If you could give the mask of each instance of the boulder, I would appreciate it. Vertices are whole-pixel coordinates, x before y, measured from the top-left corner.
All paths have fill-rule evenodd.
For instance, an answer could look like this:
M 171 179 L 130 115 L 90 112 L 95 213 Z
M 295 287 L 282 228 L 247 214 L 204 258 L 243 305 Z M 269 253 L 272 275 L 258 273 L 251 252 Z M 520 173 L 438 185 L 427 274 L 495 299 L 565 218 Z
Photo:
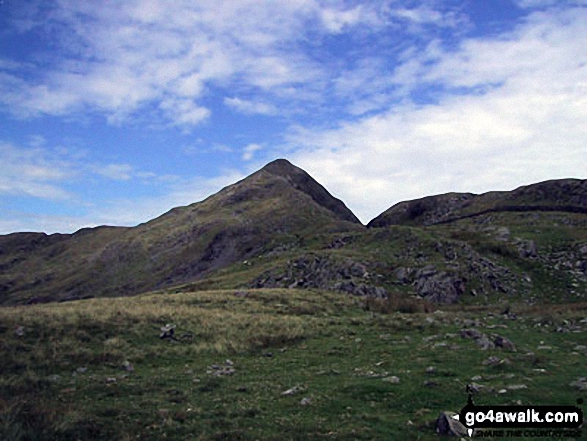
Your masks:
M 494 340 L 493 342 L 495 346 L 503 349 L 509 351 L 516 351 L 516 348 L 513 342 L 507 338 L 499 335 L 497 335 Z
M 444 411 L 440 413 L 440 414 L 436 422 L 436 433 L 443 436 L 458 436 L 463 437 L 468 436 L 467 430 L 465 426 L 457 420 L 452 417 L 458 414 L 450 411 Z
M 159 337 L 162 339 L 174 339 L 174 333 L 175 325 L 169 324 L 167 324 L 159 329 L 161 332 Z

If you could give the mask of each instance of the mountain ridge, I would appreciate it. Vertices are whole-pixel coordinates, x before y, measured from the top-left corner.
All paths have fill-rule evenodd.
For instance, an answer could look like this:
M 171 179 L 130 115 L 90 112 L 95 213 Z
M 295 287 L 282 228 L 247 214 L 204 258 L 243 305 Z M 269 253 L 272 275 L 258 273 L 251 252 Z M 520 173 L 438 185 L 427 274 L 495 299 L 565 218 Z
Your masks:
M 197 288 L 288 287 L 336 290 L 356 295 L 413 295 L 436 302 L 453 303 L 472 296 L 512 295 L 548 292 L 587 282 L 587 181 L 576 179 L 551 180 L 520 187 L 512 191 L 474 193 L 449 193 L 398 203 L 364 226 L 346 205 L 304 171 L 285 160 L 279 159 L 200 202 L 175 208 L 156 218 L 134 227 L 99 227 L 82 229 L 72 234 L 16 233 L 0 236 L 0 305 L 83 299 L 88 297 L 123 296 L 193 283 Z M 560 268 L 561 279 L 546 290 L 526 282 L 536 277 L 544 281 L 553 266 Z
M 424 226 L 452 222 L 462 219 L 470 218 L 490 213 L 535 211 L 552 212 L 587 213 L 587 180 L 569 178 L 544 181 L 519 187 L 510 191 L 492 191 L 480 194 L 468 193 L 457 193 L 453 192 L 405 201 L 396 204 L 376 217 L 367 224 L 368 227 L 380 227 L 392 225 L 419 225 Z

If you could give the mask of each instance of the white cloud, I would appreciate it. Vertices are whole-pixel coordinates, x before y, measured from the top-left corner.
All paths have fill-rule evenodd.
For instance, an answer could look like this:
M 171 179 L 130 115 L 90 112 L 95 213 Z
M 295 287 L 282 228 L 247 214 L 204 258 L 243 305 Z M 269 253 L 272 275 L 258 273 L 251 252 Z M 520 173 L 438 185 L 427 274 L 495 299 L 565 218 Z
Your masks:
M 360 22 L 363 14 L 363 7 L 360 5 L 352 9 L 346 10 L 331 9 L 333 8 L 326 8 L 321 11 L 321 17 L 324 25 L 331 33 L 340 33 L 345 26 L 349 26 Z
M 244 100 L 240 98 L 236 97 L 229 98 L 225 96 L 224 100 L 224 104 L 242 113 L 250 115 L 254 114 L 269 115 L 273 115 L 277 113 L 277 109 L 274 105 L 267 103 L 248 100 Z
M 132 166 L 128 164 L 108 164 L 108 165 L 96 167 L 96 173 L 100 175 L 108 178 L 113 180 L 124 181 L 128 181 L 132 178 L 134 174 L 134 170 Z M 147 177 L 151 177 L 150 175 Z
M 6 195 L 29 196 L 37 198 L 56 200 L 70 199 L 73 195 L 63 188 L 61 184 L 72 177 L 75 173 L 71 163 L 61 157 L 53 157 L 45 150 L 40 148 L 20 149 L 8 143 L 0 143 L 0 161 L 2 165 L 2 171 L 0 175 L 0 194 Z
M 204 103 L 208 93 L 218 87 L 237 91 L 237 95 L 256 93 L 261 99 L 230 103 L 236 108 L 251 113 L 274 114 L 276 100 L 287 103 L 324 103 L 333 66 L 307 53 L 308 45 L 320 44 L 321 39 L 360 28 L 364 34 L 373 34 L 402 20 L 445 26 L 453 15 L 428 8 L 401 9 L 389 0 L 347 3 L 323 0 L 212 0 L 161 2 L 153 0 L 131 0 L 123 2 L 108 2 L 98 7 L 89 0 L 53 0 L 49 7 L 41 8 L 38 0 L 22 10 L 30 10 L 19 19 L 19 33 L 50 29 L 51 45 L 60 49 L 53 54 L 42 72 L 31 62 L 21 69 L 24 64 L 4 59 L 0 64 L 0 97 L 0 103 L 20 117 L 29 117 L 43 114 L 74 115 L 78 112 L 96 111 L 105 116 L 109 122 L 119 124 L 142 110 L 160 109 L 167 120 L 180 127 L 195 126 L 208 118 L 210 111 Z
M 562 6 L 566 7 L 571 6 L 576 6 L 587 5 L 587 0 L 515 0 L 519 7 L 526 8 L 538 8 L 554 6 Z
M 243 153 L 242 158 L 245 161 L 251 161 L 253 158 L 256 151 L 262 150 L 263 147 L 258 144 L 253 143 L 248 145 L 243 149 Z
M 548 179 L 568 177 L 585 177 L 585 156 L 587 149 L 587 47 L 581 43 L 587 40 L 587 10 L 578 9 L 554 14 L 536 13 L 511 33 L 494 40 L 471 39 L 465 41 L 454 51 L 433 50 L 409 68 L 432 86 L 441 88 L 435 104 L 415 105 L 405 101 L 388 112 L 347 123 L 326 131 L 299 130 L 291 133 L 290 144 L 306 146 L 291 158 L 311 173 L 348 204 L 362 220 L 367 221 L 398 201 L 451 191 L 469 191 L 480 192 L 498 189 L 511 189 L 521 185 Z M 408 88 L 414 90 L 423 84 L 407 83 Z M 434 58 L 425 58 L 434 52 Z

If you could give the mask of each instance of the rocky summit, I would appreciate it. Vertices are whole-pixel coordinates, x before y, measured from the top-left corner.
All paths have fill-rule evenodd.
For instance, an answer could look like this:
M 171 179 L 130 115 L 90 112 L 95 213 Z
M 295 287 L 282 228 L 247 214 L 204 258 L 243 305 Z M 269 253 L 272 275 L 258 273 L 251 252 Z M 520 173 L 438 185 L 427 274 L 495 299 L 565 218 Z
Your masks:
M 73 234 L 16 233 L 0 236 L 0 305 L 27 304 L 110 296 L 127 296 L 155 290 L 171 291 L 176 287 L 190 285 L 200 290 L 265 288 L 320 289 L 366 297 L 418 299 L 433 303 L 495 303 L 518 300 L 532 304 L 539 302 L 571 302 L 584 300 L 587 286 L 587 181 L 575 179 L 553 180 L 504 191 L 476 195 L 471 193 L 449 193 L 396 204 L 364 226 L 342 201 L 333 196 L 306 172 L 283 159 L 278 159 L 242 180 L 195 204 L 176 208 L 157 218 L 135 227 L 100 227 L 81 230 Z

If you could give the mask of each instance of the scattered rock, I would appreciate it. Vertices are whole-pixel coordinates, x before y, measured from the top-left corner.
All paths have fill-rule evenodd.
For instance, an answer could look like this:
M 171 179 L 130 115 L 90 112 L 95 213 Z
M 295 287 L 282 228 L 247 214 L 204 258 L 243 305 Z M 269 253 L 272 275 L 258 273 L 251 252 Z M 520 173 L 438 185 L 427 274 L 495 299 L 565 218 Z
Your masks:
M 583 392 L 587 391 L 587 377 L 580 377 L 575 381 L 570 383 L 570 387 L 571 386 Z
M 463 338 L 468 338 L 477 339 L 481 338 L 484 334 L 477 330 L 478 329 L 471 328 L 473 329 L 462 329 L 460 332 L 460 336 Z
M 503 360 L 496 356 L 494 356 L 492 355 L 481 364 L 486 365 L 490 365 L 492 366 L 502 364 L 504 363 L 505 359 Z
M 495 232 L 495 236 L 496 240 L 501 241 L 508 241 L 510 236 L 510 229 L 504 226 L 500 227 L 498 227 Z
M 457 413 L 449 411 L 441 412 L 436 422 L 436 433 L 443 436 L 460 436 L 465 437 L 468 435 L 467 430 L 463 424 L 453 418 Z
M 307 406 L 311 404 L 312 404 L 312 399 L 308 397 L 304 397 L 300 402 L 299 404 L 302 406 Z
M 475 340 L 478 345 L 483 350 L 493 349 L 496 345 L 485 335 L 484 335 L 480 338 Z
M 175 330 L 174 332 L 176 326 L 172 324 L 166 324 L 166 325 L 160 328 L 161 332 L 159 337 L 161 338 L 159 339 L 175 339 L 174 334 Z
M 233 375 L 236 371 L 233 365 L 235 364 L 230 360 L 228 358 L 223 366 L 215 364 L 210 365 L 207 370 L 207 374 L 218 377 L 223 376 L 228 376 Z
M 400 382 L 400 381 L 399 377 L 395 376 L 390 376 L 382 379 L 382 381 L 387 382 L 393 384 L 399 384 Z
M 519 241 L 517 245 L 518 251 L 520 257 L 524 258 L 537 259 L 537 248 L 535 243 L 532 239 L 527 241 Z
M 528 388 L 527 385 L 523 384 L 513 384 L 515 385 L 510 385 L 506 387 L 507 390 L 512 391 L 526 389 Z
M 474 328 L 469 329 L 463 329 L 459 332 L 462 338 L 469 338 L 474 339 L 477 344 L 484 350 L 490 349 L 495 347 L 494 343 L 490 340 L 486 334 L 482 333 Z
M 403 283 L 408 284 L 406 283 L 411 283 L 412 279 L 412 275 L 414 271 L 412 268 L 401 267 L 397 269 L 396 268 L 395 275 L 396 279 L 400 282 Z
M 493 342 L 495 346 L 503 349 L 509 351 L 516 351 L 516 348 L 514 344 L 508 338 L 498 335 L 494 338 L 494 342 Z
M 486 386 L 481 385 L 477 383 L 473 382 L 473 383 L 468 384 L 466 388 L 467 392 L 473 394 L 477 394 Z
M 301 386 L 295 386 L 281 393 L 282 396 L 290 396 L 295 394 L 301 391 L 305 390 L 305 388 Z

